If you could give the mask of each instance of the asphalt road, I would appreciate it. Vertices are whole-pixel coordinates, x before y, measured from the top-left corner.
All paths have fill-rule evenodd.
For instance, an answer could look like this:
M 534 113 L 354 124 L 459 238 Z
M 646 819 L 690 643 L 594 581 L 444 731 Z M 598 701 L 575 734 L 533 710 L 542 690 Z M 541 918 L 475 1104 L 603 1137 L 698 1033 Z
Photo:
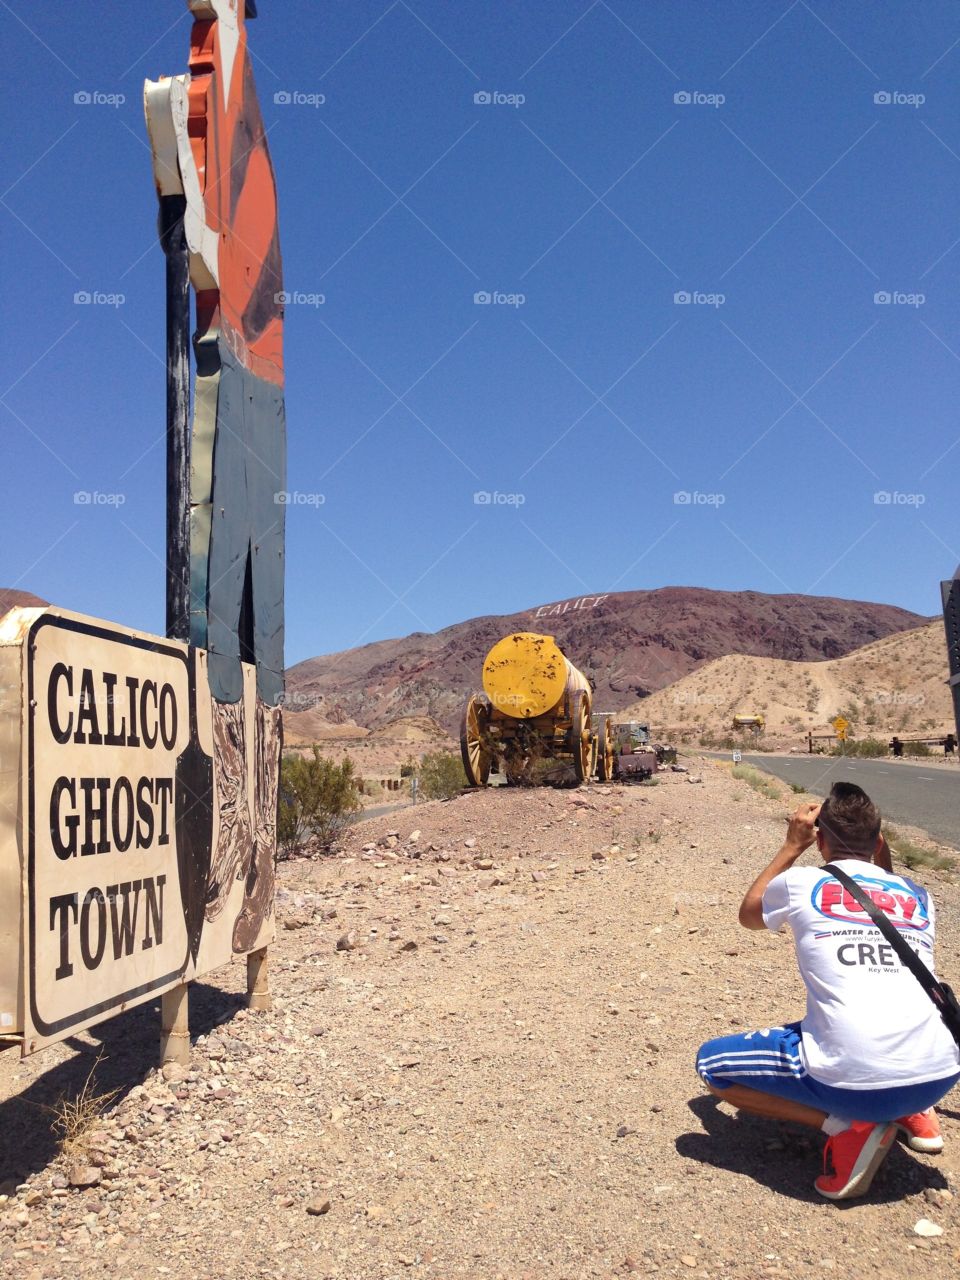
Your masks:
M 862 786 L 879 805 L 885 817 L 921 828 L 937 839 L 955 848 L 960 848 L 960 768 L 926 768 L 910 764 L 897 765 L 892 760 L 828 759 L 821 757 L 781 757 L 744 754 L 743 760 L 786 781 L 802 784 L 814 795 L 826 796 L 835 780 L 848 780 Z

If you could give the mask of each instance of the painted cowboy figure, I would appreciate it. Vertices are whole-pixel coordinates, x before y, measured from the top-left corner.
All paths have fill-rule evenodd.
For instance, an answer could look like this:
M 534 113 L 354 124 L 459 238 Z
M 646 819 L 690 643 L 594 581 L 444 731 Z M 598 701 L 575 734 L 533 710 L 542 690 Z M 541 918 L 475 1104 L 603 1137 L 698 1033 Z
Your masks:
M 246 20 L 257 15 L 252 0 L 186 0 L 193 17 L 188 74 L 145 83 L 145 106 L 168 258 L 171 229 L 179 229 L 196 298 L 195 375 L 192 423 L 182 428 L 188 440 L 189 493 L 184 473 L 180 508 L 187 509 L 189 637 L 191 644 L 204 653 L 214 723 L 213 780 L 219 835 L 203 857 L 199 838 L 182 872 L 186 879 L 202 880 L 203 913 L 208 922 L 218 918 L 236 880 L 245 881 L 244 905 L 234 924 L 234 950 L 247 950 L 255 944 L 272 896 L 283 674 L 284 602 L 285 430 L 283 354 L 283 289 L 275 181 L 247 48 Z M 251 667 L 255 669 L 256 716 L 246 717 L 244 692 Z M 189 409 L 189 392 L 179 398 L 184 420 Z

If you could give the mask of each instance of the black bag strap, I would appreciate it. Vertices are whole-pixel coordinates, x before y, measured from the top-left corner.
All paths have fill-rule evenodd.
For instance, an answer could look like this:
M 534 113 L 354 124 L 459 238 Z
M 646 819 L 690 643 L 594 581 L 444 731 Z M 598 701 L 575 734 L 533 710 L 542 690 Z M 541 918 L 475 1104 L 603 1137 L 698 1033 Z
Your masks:
M 949 1006 L 942 985 L 906 942 L 884 914 L 854 880 L 835 864 L 829 863 L 824 865 L 824 870 L 831 874 L 861 906 L 923 988 L 941 1014 Z

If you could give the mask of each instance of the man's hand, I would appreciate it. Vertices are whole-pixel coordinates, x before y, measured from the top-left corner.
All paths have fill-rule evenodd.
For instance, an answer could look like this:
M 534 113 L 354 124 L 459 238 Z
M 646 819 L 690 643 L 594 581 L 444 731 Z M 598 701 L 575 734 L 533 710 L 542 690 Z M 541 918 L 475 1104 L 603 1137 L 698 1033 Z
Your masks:
M 797 849 L 798 855 L 816 842 L 816 830 L 815 821 L 821 809 L 821 802 L 802 802 L 790 817 L 786 840 L 786 844 Z
M 790 818 L 786 838 L 781 848 L 766 868 L 757 878 L 744 897 L 739 912 L 740 923 L 748 929 L 762 929 L 764 925 L 762 909 L 763 895 L 771 880 L 792 866 L 807 848 L 816 841 L 815 820 L 820 811 L 821 803 L 808 801 L 800 804 Z

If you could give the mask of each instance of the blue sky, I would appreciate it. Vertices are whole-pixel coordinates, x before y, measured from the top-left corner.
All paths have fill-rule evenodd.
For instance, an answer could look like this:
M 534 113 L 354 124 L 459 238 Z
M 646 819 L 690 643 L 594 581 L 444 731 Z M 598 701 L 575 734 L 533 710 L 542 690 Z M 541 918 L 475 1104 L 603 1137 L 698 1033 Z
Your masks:
M 280 192 L 287 307 L 288 529 L 287 660 L 581 594 L 674 584 L 839 595 L 938 611 L 938 583 L 960 560 L 956 474 L 960 458 L 958 298 L 960 159 L 960 14 L 948 3 L 693 3 L 686 0 L 513 0 L 509 2 L 263 0 L 249 34 Z M 2 248 L 6 285 L 2 383 L 3 501 L 0 505 L 0 585 L 19 585 L 66 607 L 154 631 L 163 630 L 164 477 L 163 265 L 141 103 L 142 78 L 185 70 L 190 19 L 181 0 L 82 6 L 0 0 L 6 118 Z M 106 497 L 78 505 L 77 491 Z

